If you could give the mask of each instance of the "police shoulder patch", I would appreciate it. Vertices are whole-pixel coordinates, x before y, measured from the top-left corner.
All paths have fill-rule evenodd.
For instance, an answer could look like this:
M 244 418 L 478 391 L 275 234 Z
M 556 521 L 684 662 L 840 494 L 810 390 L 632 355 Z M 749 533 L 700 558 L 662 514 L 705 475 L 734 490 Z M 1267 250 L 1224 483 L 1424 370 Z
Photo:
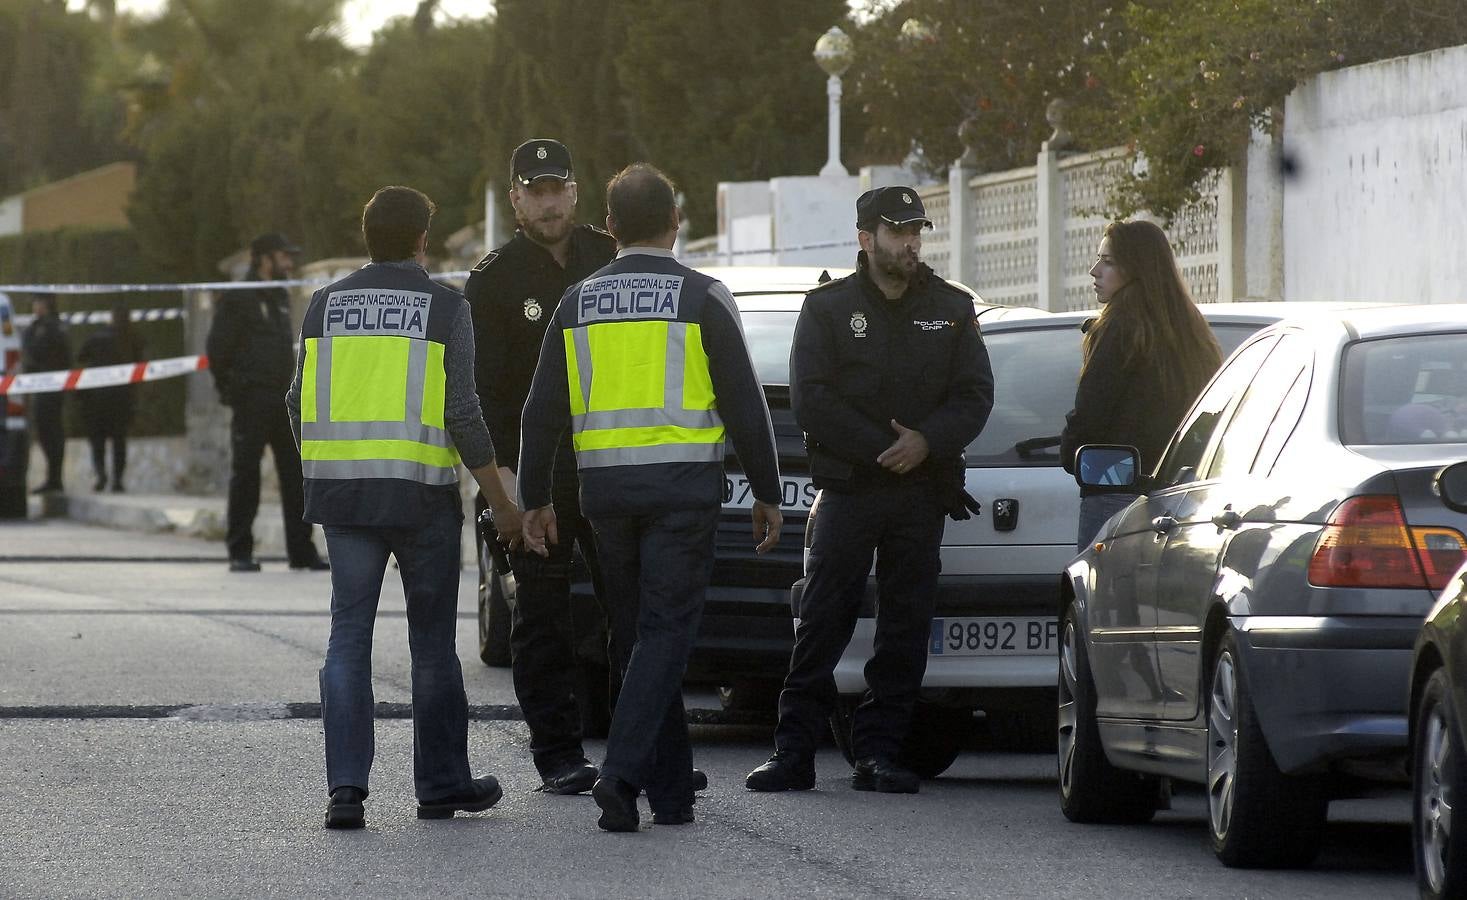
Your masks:
M 485 256 L 477 265 L 473 267 L 472 271 L 483 271 L 489 268 L 501 255 L 499 251 L 490 251 Z

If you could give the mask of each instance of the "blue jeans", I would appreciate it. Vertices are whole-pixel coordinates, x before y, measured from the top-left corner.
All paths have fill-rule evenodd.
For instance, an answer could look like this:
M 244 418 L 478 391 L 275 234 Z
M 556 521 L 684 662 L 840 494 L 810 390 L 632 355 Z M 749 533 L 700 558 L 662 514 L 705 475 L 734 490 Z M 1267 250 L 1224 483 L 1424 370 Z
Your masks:
M 422 528 L 324 526 L 332 567 L 331 627 L 325 662 L 319 673 L 324 728 L 328 791 L 347 784 L 366 790 L 374 753 L 374 698 L 371 680 L 373 628 L 389 553 L 397 557 L 405 592 L 411 661 L 415 789 L 419 801 L 430 801 L 464 793 L 472 781 L 467 756 L 467 700 L 455 644 L 460 567 L 459 518 L 447 506 Z
M 694 801 L 691 787 L 692 755 L 682 695 L 682 680 L 700 623 L 713 563 L 714 536 L 721 509 L 715 506 L 705 509 L 671 512 L 658 515 L 597 518 L 592 521 L 612 622 L 613 665 L 625 674 L 612 719 L 602 774 L 616 777 L 645 790 L 653 812 L 676 810 Z
M 1104 524 L 1116 513 L 1130 505 L 1139 495 L 1127 493 L 1087 495 L 1081 498 L 1077 539 L 1077 551 L 1083 551 L 1094 539 Z

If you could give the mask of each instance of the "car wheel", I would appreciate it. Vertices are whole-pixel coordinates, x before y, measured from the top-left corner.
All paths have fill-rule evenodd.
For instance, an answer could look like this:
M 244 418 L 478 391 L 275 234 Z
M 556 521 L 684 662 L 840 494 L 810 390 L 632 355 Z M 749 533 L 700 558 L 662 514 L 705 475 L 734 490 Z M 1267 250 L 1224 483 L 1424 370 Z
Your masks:
M 1207 794 L 1211 842 L 1216 856 L 1229 867 L 1295 867 L 1307 865 L 1318 854 L 1329 807 L 1321 779 L 1315 776 L 1292 776 L 1281 773 L 1268 748 L 1239 669 L 1235 638 L 1231 632 L 1224 636 L 1214 656 L 1208 690 Z
M 911 725 L 899 754 L 899 762 L 923 779 L 935 779 L 952 765 L 971 733 L 973 710 L 918 701 L 914 710 Z M 855 695 L 840 696 L 830 718 L 831 732 L 837 747 L 850 766 L 856 762 L 851 735 L 853 716 L 861 698 Z
M 900 754 L 900 763 L 924 779 L 934 779 L 947 770 L 954 762 L 972 733 L 974 720 L 972 709 L 919 702 L 914 711 L 912 723 Z
M 1155 776 L 1124 770 L 1112 765 L 1105 756 L 1095 715 L 1096 703 L 1092 678 L 1074 604 L 1067 608 L 1062 622 L 1057 707 L 1057 734 L 1058 775 L 1061 809 L 1068 820 L 1079 823 L 1137 824 L 1149 821 L 1155 814 L 1162 784 Z
M 1427 682 L 1416 711 L 1413 753 L 1413 802 L 1414 812 L 1413 849 L 1420 893 L 1424 898 L 1467 897 L 1467 829 L 1453 826 L 1453 812 L 1460 810 L 1467 791 L 1467 738 L 1455 716 L 1450 699 L 1450 689 L 1445 669 L 1438 668 Z
M 511 661 L 510 640 L 510 615 L 508 601 L 505 593 L 506 581 L 513 591 L 513 574 L 503 577 L 496 571 L 492 557 L 481 539 L 478 543 L 479 551 L 478 627 L 480 660 L 485 664 L 494 667 L 508 667 Z

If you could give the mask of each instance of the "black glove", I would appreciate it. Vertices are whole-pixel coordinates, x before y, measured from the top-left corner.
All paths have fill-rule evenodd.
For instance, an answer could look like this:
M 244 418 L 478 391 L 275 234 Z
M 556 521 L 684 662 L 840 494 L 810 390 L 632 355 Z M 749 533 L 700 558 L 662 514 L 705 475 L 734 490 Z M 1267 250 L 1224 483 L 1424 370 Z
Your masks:
M 955 495 L 951 496 L 947 508 L 948 515 L 955 521 L 964 521 L 974 516 L 981 515 L 981 504 L 967 492 L 965 488 L 959 488 Z

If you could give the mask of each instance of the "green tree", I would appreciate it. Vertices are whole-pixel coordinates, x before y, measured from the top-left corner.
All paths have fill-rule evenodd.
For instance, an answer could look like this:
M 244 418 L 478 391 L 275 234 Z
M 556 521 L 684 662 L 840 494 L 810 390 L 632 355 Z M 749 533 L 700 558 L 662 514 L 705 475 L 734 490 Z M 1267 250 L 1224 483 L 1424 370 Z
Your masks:
M 359 252 L 356 224 L 361 198 L 347 204 L 359 170 L 361 114 L 349 84 L 356 57 L 334 33 L 341 0 L 257 0 L 249 5 L 222 0 L 174 0 L 158 20 L 134 24 L 126 40 L 135 58 L 128 82 L 135 96 L 129 134 L 145 158 L 130 215 L 145 250 L 182 276 L 217 276 L 216 263 L 260 231 L 280 228 L 302 242 L 313 257 Z
M 635 153 L 666 170 L 682 186 L 693 234 L 706 234 L 716 230 L 716 186 L 719 181 L 755 180 L 784 175 L 815 175 L 826 157 L 826 102 L 824 76 L 811 57 L 815 42 L 830 26 L 843 23 L 848 10 L 843 0 L 815 0 L 794 4 L 776 0 L 706 3 L 693 15 L 683 0 L 646 0 L 618 5 L 630 26 L 616 53 L 616 71 L 624 92 L 622 111 Z M 847 124 L 846 134 L 857 133 Z
M 114 98 L 93 92 L 90 79 L 99 58 L 108 52 L 106 28 L 80 13 L 69 13 L 63 0 L 0 0 L 0 160 L 0 196 L 80 172 L 126 156 L 115 134 L 121 123 L 121 108 Z
M 1159 0 L 1147 4 L 1129 3 L 1123 12 L 1127 27 L 1144 36 L 1112 60 L 1117 88 L 1114 131 L 1116 141 L 1129 140 L 1145 157 L 1145 172 L 1126 180 L 1118 204 L 1122 212 L 1144 207 L 1168 216 L 1197 197 L 1197 186 L 1209 171 L 1238 163 L 1245 152 L 1251 128 L 1279 128 L 1275 112 L 1298 83 L 1323 71 L 1467 42 L 1467 19 L 1458 0 Z
M 858 110 L 867 118 L 864 152 L 873 160 L 901 159 L 911 152 L 931 174 L 937 174 L 965 151 L 957 129 L 970 118 L 969 134 L 980 170 L 998 170 L 1031 164 L 1040 144 L 1052 133 L 1044 112 L 1053 99 L 1071 100 L 1069 127 L 1084 144 L 1106 140 L 1105 119 L 1112 102 L 1105 62 L 1132 41 L 1113 0 L 1045 0 L 1039 3 L 1014 3 L 1009 0 L 906 0 L 896 4 L 868 3 L 862 27 L 854 34 L 856 57 L 851 73 Z

